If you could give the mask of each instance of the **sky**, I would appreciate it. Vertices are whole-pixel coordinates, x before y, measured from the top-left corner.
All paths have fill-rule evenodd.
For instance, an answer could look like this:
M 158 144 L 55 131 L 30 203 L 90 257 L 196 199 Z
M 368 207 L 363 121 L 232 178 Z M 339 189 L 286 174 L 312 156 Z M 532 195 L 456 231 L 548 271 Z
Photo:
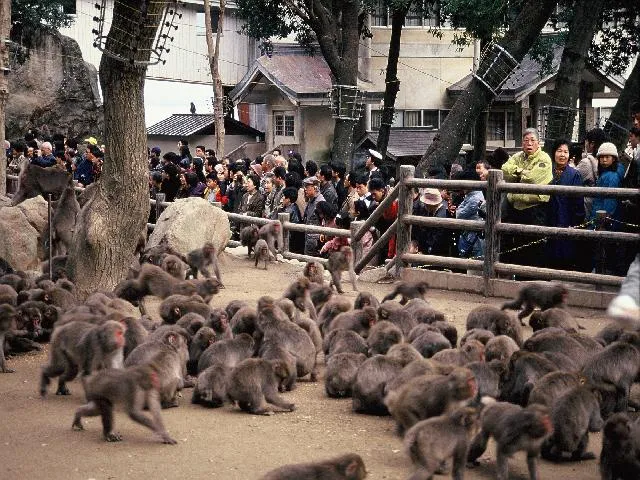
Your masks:
M 213 113 L 213 108 L 211 102 L 213 95 L 213 85 L 192 84 L 153 80 L 147 79 L 145 83 L 145 89 L 144 93 L 145 101 L 145 114 L 146 126 L 148 127 L 174 114 L 180 113 L 185 114 L 190 113 L 190 103 L 193 102 L 196 107 L 196 113 Z

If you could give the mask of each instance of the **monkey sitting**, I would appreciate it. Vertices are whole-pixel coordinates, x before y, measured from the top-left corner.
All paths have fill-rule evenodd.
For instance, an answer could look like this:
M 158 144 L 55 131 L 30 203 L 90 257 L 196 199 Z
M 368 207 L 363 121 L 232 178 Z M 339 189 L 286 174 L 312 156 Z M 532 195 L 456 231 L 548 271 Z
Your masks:
M 518 318 L 523 326 L 524 324 L 524 318 L 531 314 L 537 306 L 543 311 L 555 307 L 563 307 L 565 302 L 568 291 L 565 286 L 549 282 L 544 283 L 531 283 L 522 287 L 513 301 L 504 303 L 501 308 L 502 310 L 509 309 L 518 310 L 524 306 L 523 310 L 518 313 Z
M 339 457 L 323 461 L 303 464 L 286 465 L 271 471 L 259 479 L 262 480 L 292 480 L 315 479 L 338 480 L 361 480 L 365 478 L 367 474 L 364 463 L 361 457 L 356 454 L 346 454 Z
M 81 417 L 101 415 L 102 419 L 104 439 L 109 442 L 121 441 L 122 437 L 113 431 L 114 424 L 113 417 L 113 406 L 118 403 L 123 404 L 130 418 L 136 422 L 154 431 L 165 444 L 177 444 L 176 440 L 169 436 L 162 422 L 159 395 L 160 384 L 156 367 L 153 363 L 130 367 L 126 369 L 105 369 L 86 379 L 84 383 L 86 398 L 88 403 L 77 410 L 75 414 L 72 426 L 73 430 L 84 430 Z M 142 411 L 146 405 L 151 413 L 151 418 L 147 417 Z

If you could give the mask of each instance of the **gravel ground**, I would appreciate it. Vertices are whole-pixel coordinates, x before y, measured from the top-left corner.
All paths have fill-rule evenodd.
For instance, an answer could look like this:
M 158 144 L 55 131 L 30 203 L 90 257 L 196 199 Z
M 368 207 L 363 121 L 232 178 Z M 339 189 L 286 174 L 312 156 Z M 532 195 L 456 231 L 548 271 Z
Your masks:
M 352 414 L 350 399 L 340 400 L 329 399 L 324 392 L 322 375 L 318 383 L 299 381 L 297 389 L 284 395 L 296 404 L 297 411 L 265 417 L 246 414 L 231 406 L 210 410 L 190 405 L 191 390 L 184 390 L 179 408 L 162 411 L 164 420 L 171 435 L 179 441 L 177 446 L 162 445 L 145 429 L 131 421 L 120 411 L 116 416 L 117 430 L 125 437 L 122 443 L 107 443 L 101 440 L 100 418 L 86 418 L 84 432 L 71 431 L 73 412 L 82 402 L 82 391 L 78 380 L 69 384 L 73 395 L 66 397 L 50 395 L 44 400 L 37 395 L 39 368 L 46 360 L 47 348 L 43 352 L 11 358 L 8 363 L 17 373 L 0 375 L 0 479 L 110 479 L 133 478 L 173 479 L 177 478 L 241 480 L 255 479 L 267 471 L 280 465 L 326 458 L 348 452 L 356 452 L 363 457 L 371 479 L 404 479 L 412 473 L 411 463 L 403 451 L 401 441 L 395 434 L 392 418 Z M 222 307 L 232 299 L 255 301 L 262 295 L 278 296 L 288 283 L 301 273 L 302 264 L 271 263 L 268 271 L 253 268 L 240 249 L 232 249 L 237 256 L 225 253 L 221 267 L 226 288 L 211 302 Z M 433 290 L 428 293 L 429 300 L 435 308 L 442 310 L 462 334 L 467 313 L 481 303 L 500 304 L 500 299 L 487 299 L 477 295 Z M 556 464 L 541 461 L 539 473 L 541 479 L 599 479 L 597 461 Z M 591 335 L 605 325 L 604 311 L 570 308 Z M 495 457 L 491 445 L 478 467 L 468 470 L 466 479 L 495 479 Z M 520 452 L 511 462 L 511 479 L 527 478 L 525 456 Z M 372 291 L 379 299 L 391 290 L 393 285 L 359 282 L 359 289 Z M 591 434 L 590 449 L 599 455 L 601 434 Z M 346 284 L 346 295 L 352 299 L 356 296 Z M 527 326 L 525 336 L 531 332 Z

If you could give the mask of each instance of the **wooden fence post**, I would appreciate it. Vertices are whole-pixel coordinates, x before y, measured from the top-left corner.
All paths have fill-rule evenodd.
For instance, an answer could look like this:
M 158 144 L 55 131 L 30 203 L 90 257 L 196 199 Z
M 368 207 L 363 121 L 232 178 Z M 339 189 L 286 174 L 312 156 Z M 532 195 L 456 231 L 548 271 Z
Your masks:
M 278 221 L 280 222 L 281 226 L 282 235 L 283 243 L 281 247 L 282 253 L 289 252 L 289 245 L 290 239 L 289 234 L 289 230 L 285 228 L 284 224 L 290 222 L 290 213 L 278 213 Z
M 402 165 L 400 167 L 398 199 L 398 203 L 396 245 L 396 256 L 395 265 L 396 263 L 395 277 L 400 278 L 402 270 L 405 266 L 405 262 L 401 261 L 401 256 L 408 251 L 409 244 L 411 240 L 411 225 L 404 224 L 401 218 L 405 215 L 411 215 L 413 206 L 413 188 L 407 187 L 406 182 L 414 177 L 415 170 L 415 166 L 411 165 Z
M 155 201 L 156 199 L 155 208 L 155 222 L 156 224 L 162 212 L 162 206 L 161 204 L 165 202 L 166 198 L 166 194 L 164 193 L 156 193 Z
M 363 253 L 362 244 L 362 240 L 355 240 L 357 232 L 359 232 L 365 222 L 363 221 L 352 221 L 350 225 L 351 241 L 351 246 L 353 254 L 353 261 L 355 266 L 362 257 L 362 251 Z
M 501 194 L 498 189 L 498 184 L 503 183 L 503 173 L 501 170 L 491 169 L 488 174 L 487 180 L 486 201 L 485 237 L 484 260 L 483 276 L 484 278 L 484 296 L 492 296 L 491 280 L 496 277 L 494 264 L 499 261 L 500 243 L 500 237 L 496 227 L 501 222 Z

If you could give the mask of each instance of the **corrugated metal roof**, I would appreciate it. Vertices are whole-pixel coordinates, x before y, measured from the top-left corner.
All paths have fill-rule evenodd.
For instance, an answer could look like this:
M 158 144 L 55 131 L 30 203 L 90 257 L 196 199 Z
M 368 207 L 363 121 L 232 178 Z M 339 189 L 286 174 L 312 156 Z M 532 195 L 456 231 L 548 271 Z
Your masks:
M 215 119 L 213 114 L 175 114 L 147 128 L 147 135 L 158 135 L 187 137 L 199 133 L 213 134 L 215 131 L 214 123 Z M 231 135 L 243 134 L 252 135 L 263 135 L 263 133 L 237 120 L 225 116 L 225 133 Z
M 422 128 L 391 128 L 390 133 L 387 154 L 395 160 L 401 157 L 420 156 L 424 154 L 438 132 L 438 130 L 429 130 Z M 360 143 L 360 145 L 368 141 L 374 149 L 377 142 L 378 132 L 368 132 L 366 136 Z

